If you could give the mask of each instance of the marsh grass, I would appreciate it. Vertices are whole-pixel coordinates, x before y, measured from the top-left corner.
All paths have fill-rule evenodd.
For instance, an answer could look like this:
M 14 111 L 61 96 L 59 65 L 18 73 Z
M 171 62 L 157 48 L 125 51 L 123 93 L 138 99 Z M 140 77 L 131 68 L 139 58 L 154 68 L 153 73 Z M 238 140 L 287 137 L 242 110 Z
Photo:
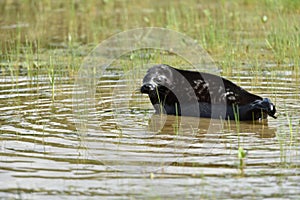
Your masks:
M 295 167 L 296 164 L 299 160 L 299 151 L 296 150 L 298 150 L 300 146 L 299 139 L 300 134 L 299 130 L 299 126 L 300 122 L 299 119 L 295 118 L 292 113 L 285 111 L 284 115 L 286 118 L 286 123 L 285 125 L 281 125 L 278 129 L 276 136 L 280 149 L 280 167 L 285 168 Z
M 76 63 L 80 60 L 76 54 L 77 47 L 88 44 L 96 44 L 115 33 L 132 28 L 150 26 L 163 27 L 182 32 L 196 39 L 209 53 L 213 54 L 215 59 L 221 61 L 220 66 L 223 70 L 223 75 L 229 75 L 243 62 L 248 63 L 257 60 L 253 65 L 255 71 L 263 59 L 273 60 L 278 64 L 286 63 L 293 64 L 295 72 L 299 72 L 299 31 L 298 15 L 300 11 L 300 4 L 296 1 L 272 1 L 268 0 L 251 2 L 247 0 L 237 2 L 227 1 L 215 1 L 205 4 L 197 3 L 192 0 L 185 1 L 161 2 L 157 5 L 148 0 L 142 2 L 138 1 L 100 1 L 92 0 L 81 4 L 71 1 L 42 1 L 34 2 L 26 0 L 16 4 L 12 1 L 4 1 L 0 3 L 2 23 L 1 39 L 2 61 L 9 57 L 9 61 L 20 62 L 20 55 L 25 55 L 26 64 L 29 76 L 33 75 L 33 57 L 44 57 L 39 54 L 49 55 L 48 49 L 59 48 L 65 49 L 67 59 L 65 67 L 69 70 L 69 75 L 74 75 L 79 67 Z M 46 63 L 50 59 L 43 59 Z M 17 70 L 17 66 L 12 70 Z M 242 12 L 243 8 L 246 12 Z

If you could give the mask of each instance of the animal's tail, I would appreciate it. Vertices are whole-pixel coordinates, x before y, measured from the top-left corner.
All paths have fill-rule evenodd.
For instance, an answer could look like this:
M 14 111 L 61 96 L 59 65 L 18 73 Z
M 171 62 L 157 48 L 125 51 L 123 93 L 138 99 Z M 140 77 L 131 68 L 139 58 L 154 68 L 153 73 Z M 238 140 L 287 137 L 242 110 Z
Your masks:
M 270 116 L 276 119 L 277 117 L 275 116 L 276 110 L 275 105 L 270 101 L 271 100 L 267 98 L 263 98 L 263 100 L 257 100 L 252 104 L 253 108 L 253 109 L 257 109 L 261 110 L 266 113 Z

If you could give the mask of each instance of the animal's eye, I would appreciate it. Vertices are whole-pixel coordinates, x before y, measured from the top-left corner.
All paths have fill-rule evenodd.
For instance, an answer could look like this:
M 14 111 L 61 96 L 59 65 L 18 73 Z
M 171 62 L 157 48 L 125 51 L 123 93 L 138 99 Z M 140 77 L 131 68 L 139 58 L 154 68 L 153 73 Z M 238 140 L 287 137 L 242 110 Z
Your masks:
M 157 78 L 153 78 L 153 81 L 157 83 L 161 83 L 162 81 L 163 80 L 159 77 L 155 77 Z

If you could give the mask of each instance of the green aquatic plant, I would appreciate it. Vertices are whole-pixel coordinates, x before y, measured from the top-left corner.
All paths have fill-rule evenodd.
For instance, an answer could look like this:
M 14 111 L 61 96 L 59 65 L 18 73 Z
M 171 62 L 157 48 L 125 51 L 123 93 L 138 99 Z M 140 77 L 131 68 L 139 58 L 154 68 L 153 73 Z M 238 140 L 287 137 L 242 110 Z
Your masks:
M 241 174 L 244 174 L 244 170 L 246 165 L 245 161 L 246 155 L 247 157 L 247 152 L 240 146 L 238 149 L 238 162 L 239 160 L 238 169 L 239 169 Z

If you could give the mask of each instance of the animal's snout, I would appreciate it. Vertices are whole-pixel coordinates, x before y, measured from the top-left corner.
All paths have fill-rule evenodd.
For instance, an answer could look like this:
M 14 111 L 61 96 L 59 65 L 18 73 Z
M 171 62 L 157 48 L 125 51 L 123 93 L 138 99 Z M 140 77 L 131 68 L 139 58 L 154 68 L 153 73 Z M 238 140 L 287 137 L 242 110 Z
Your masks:
M 144 84 L 143 84 L 140 90 L 142 94 L 143 93 L 149 94 L 151 90 L 152 92 L 155 88 L 156 87 L 152 84 L 148 83 Z

